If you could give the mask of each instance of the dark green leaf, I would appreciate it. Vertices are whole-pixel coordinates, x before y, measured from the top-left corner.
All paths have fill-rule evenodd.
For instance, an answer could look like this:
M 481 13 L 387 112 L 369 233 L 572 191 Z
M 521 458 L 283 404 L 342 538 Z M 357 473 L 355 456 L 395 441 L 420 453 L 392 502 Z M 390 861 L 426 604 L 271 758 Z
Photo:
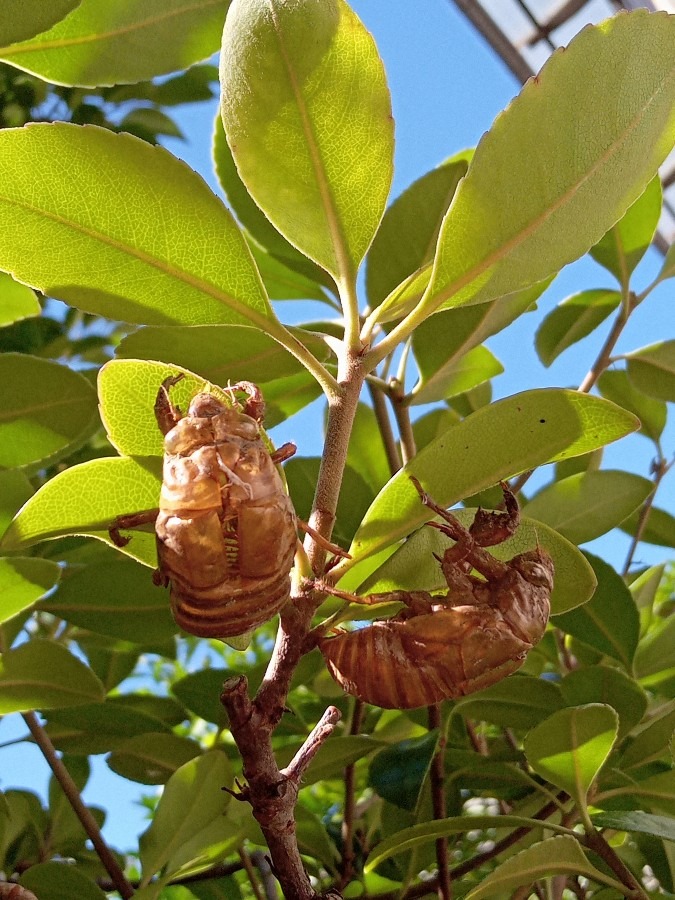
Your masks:
M 47 640 L 32 639 L 16 648 L 5 651 L 0 662 L 0 714 L 80 705 L 102 700 L 104 693 L 102 684 L 91 670 L 62 646 Z
M 634 601 L 624 582 L 611 566 L 591 554 L 585 553 L 596 575 L 598 583 L 596 590 L 590 601 L 583 606 L 557 617 L 556 624 L 561 629 L 622 663 L 630 673 L 639 635 L 639 615 Z
M 675 700 L 671 702 L 634 735 L 621 758 L 621 769 L 627 769 L 637 766 L 642 766 L 667 754 L 669 744 L 675 730 Z
M 169 732 L 169 726 L 153 717 L 126 705 L 123 697 L 107 698 L 104 702 L 83 705 L 76 708 L 50 711 L 46 716 L 47 722 L 47 731 L 54 744 L 64 752 L 77 755 L 99 754 L 117 749 L 132 737 L 144 735 L 151 732 Z
M 22 875 L 20 882 L 22 886 L 31 891 L 42 900 L 93 900 L 105 900 L 106 894 L 91 880 L 75 867 L 65 862 L 48 862 L 35 865 Z
M 641 720 L 647 708 L 647 698 L 644 692 L 635 681 L 619 670 L 608 666 L 587 666 L 573 671 L 566 675 L 560 684 L 560 689 L 567 704 L 571 706 L 579 706 L 590 703 L 601 703 L 611 706 L 619 714 L 619 728 L 618 739 L 622 740 Z
M 558 685 L 546 680 L 515 675 L 459 701 L 457 707 L 458 712 L 470 719 L 482 720 L 506 727 L 518 729 L 530 729 L 549 716 L 552 710 L 563 708 L 563 699 Z
M 670 817 L 654 815 L 640 810 L 628 811 L 604 812 L 592 816 L 593 825 L 601 829 L 615 829 L 621 831 L 634 832 L 647 834 L 670 841 L 675 841 L 675 821 Z
M 659 342 L 626 355 L 628 376 L 635 387 L 653 398 L 666 401 L 675 401 L 675 340 Z
M 120 743 L 107 759 L 107 763 L 112 770 L 125 778 L 145 784 L 165 784 L 176 770 L 190 760 L 200 755 L 202 749 L 195 741 L 165 732 L 150 732 L 130 738 Z
M 406 740 L 383 749 L 370 761 L 368 780 L 369 784 L 380 797 L 395 805 L 408 810 L 414 810 L 418 802 L 422 788 L 426 780 L 431 762 L 437 748 L 438 740 L 438 731 L 434 730 L 421 737 Z
M 94 390 L 86 378 L 66 367 L 44 359 L 15 353 L 0 354 L 0 380 L 4 386 L 0 402 L 0 468 L 25 467 L 32 470 L 53 462 L 70 453 L 91 436 L 99 421 Z
M 653 491 L 653 483 L 647 479 L 621 470 L 605 470 L 578 473 L 544 487 L 523 508 L 524 514 L 531 518 L 546 523 L 572 542 L 578 544 L 593 540 L 617 526 L 640 506 Z
M 536 332 L 536 348 L 540 359 L 545 366 L 549 366 L 563 351 L 593 332 L 621 302 L 620 292 L 598 289 L 585 291 L 566 298 L 550 313 L 545 318 Z
M 637 415 L 642 424 L 640 433 L 658 442 L 666 423 L 667 407 L 664 401 L 655 399 L 634 386 L 625 370 L 614 369 L 605 371 L 598 380 L 598 387 L 602 396 L 611 401 Z
M 640 540 L 647 543 L 668 547 L 675 548 L 675 517 L 665 510 L 652 506 L 649 511 L 644 526 L 640 533 Z M 627 533 L 634 536 L 637 532 L 640 510 L 633 515 L 629 517 L 621 523 L 621 529 Z

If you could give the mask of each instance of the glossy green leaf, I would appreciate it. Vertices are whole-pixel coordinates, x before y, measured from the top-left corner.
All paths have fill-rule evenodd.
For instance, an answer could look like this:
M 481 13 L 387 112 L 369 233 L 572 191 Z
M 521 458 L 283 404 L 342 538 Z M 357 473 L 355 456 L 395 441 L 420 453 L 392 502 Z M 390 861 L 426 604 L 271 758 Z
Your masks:
M 57 564 L 51 561 L 37 558 L 9 557 L 11 558 L 0 558 L 0 622 L 6 621 L 31 606 L 57 583 L 60 571 Z
M 619 438 L 635 429 L 637 421 L 631 414 L 602 399 L 567 390 L 543 389 L 517 394 L 482 408 L 429 444 L 383 488 L 367 512 L 350 548 L 353 559 L 369 556 L 401 539 L 427 520 L 429 516 L 408 476 L 414 474 L 439 505 L 448 506 L 504 479 L 542 464 L 582 454 Z M 339 570 L 343 571 L 353 563 L 340 563 Z
M 592 881 L 610 885 L 616 888 L 623 894 L 623 885 L 598 870 L 589 862 L 576 838 L 569 836 L 561 835 L 535 844 L 509 858 L 482 880 L 479 887 L 473 889 L 466 896 L 466 900 L 481 900 L 488 897 L 503 897 L 521 885 L 528 885 L 542 878 L 556 874 L 586 877 Z
M 482 720 L 504 727 L 526 730 L 532 728 L 550 715 L 551 711 L 562 708 L 564 704 L 559 685 L 542 679 L 525 678 L 516 675 L 460 700 L 457 705 L 457 711 L 469 719 Z
M 580 473 L 550 484 L 537 493 L 522 509 L 528 517 L 544 522 L 574 543 L 579 544 L 595 539 L 618 525 L 644 503 L 653 490 L 653 483 L 648 479 L 621 470 L 605 470 Z
M 615 275 L 620 284 L 628 285 L 630 276 L 651 243 L 660 218 L 662 202 L 662 191 L 660 178 L 656 176 L 651 180 L 642 194 L 629 208 L 625 214 L 590 251 L 595 260 Z
M 640 810 L 620 811 L 604 812 L 592 816 L 593 825 L 600 829 L 613 829 L 635 833 L 642 833 L 670 841 L 675 841 L 675 820 L 670 817 L 655 815 Z
M 69 622 L 86 629 L 137 643 L 146 643 L 150 640 L 164 640 L 173 636 L 177 629 L 170 612 L 167 592 L 155 586 L 147 569 L 129 560 L 120 560 L 93 566 L 87 566 L 69 576 L 52 597 L 42 603 L 40 608 Z
M 84 310 L 116 320 L 145 324 L 252 324 L 269 331 L 278 326 L 245 240 L 229 212 L 196 173 L 166 151 L 131 136 L 96 127 L 57 123 L 4 130 L 0 135 L 0 155 L 3 161 L 3 177 L 0 183 L 0 208 L 5 226 L 0 237 L 0 265 L 20 281 Z M 41 253 L 27 254 L 25 248 L 29 240 L 38 241 Z
M 33 892 L 42 900 L 93 900 L 105 900 L 106 895 L 93 881 L 88 878 L 76 867 L 64 861 L 40 863 L 32 866 L 22 876 L 20 882 L 23 887 Z
M 655 441 L 659 440 L 666 423 L 667 407 L 665 402 L 652 397 L 635 387 L 625 370 L 614 369 L 603 372 L 598 381 L 598 388 L 603 397 L 621 406 L 637 415 L 641 422 L 640 433 Z
M 639 534 L 642 542 L 668 547 L 675 548 L 675 517 L 668 511 L 652 506 L 648 514 L 644 527 Z M 639 511 L 621 523 L 621 529 L 631 535 L 636 535 L 639 521 Z
M 81 0 L 27 0 L 4 0 L 0 21 L 0 44 L 4 46 L 28 39 L 46 30 L 70 13 L 74 8 L 78 6 Z
M 28 642 L 5 652 L 0 660 L 0 714 L 80 705 L 103 699 L 104 692 L 101 683 L 91 670 L 62 646 L 47 640 L 32 639 Z
M 423 449 L 435 439 L 447 431 L 450 426 L 458 424 L 461 419 L 457 413 L 446 407 L 434 409 L 413 422 L 413 432 L 418 452 Z
M 333 281 L 324 270 L 310 260 L 283 237 L 252 199 L 240 177 L 226 139 L 221 117 L 219 113 L 215 121 L 213 141 L 213 154 L 216 175 L 231 207 L 236 215 L 238 220 L 259 246 L 267 251 L 272 259 L 277 259 L 294 272 L 306 278 L 308 282 L 327 287 L 334 293 L 335 286 Z M 325 299 L 325 295 L 317 290 L 316 299 Z
M 225 754 L 220 751 L 212 751 L 182 765 L 171 777 L 166 785 L 151 825 L 140 839 L 140 856 L 145 883 L 198 835 L 216 820 L 226 825 L 224 813 L 230 799 L 222 790 L 222 786 L 231 786 L 233 778 L 230 764 Z
M 548 829 L 555 832 L 563 829 L 557 824 L 515 815 L 488 816 L 484 815 L 467 815 L 447 818 L 419 824 L 401 830 L 377 844 L 368 857 L 365 872 L 371 872 L 385 860 L 390 857 L 433 841 L 440 837 L 448 836 L 478 829 L 484 830 L 493 829 L 527 827 Z
M 0 539 L 3 536 L 10 522 L 16 513 L 31 496 L 35 492 L 32 485 L 22 470 L 10 469 L 8 470 L 0 471 Z
M 641 679 L 666 671 L 675 665 L 675 617 L 671 617 L 653 626 L 645 637 L 641 640 L 636 653 L 634 664 L 636 676 Z
M 414 272 L 432 261 L 441 224 L 451 202 L 460 179 L 465 175 L 468 163 L 465 159 L 451 158 L 412 183 L 387 209 L 367 256 L 366 290 L 370 308 L 376 307 L 399 285 Z
M 260 385 L 266 399 L 272 388 L 267 389 L 266 383 L 293 376 L 304 376 L 304 382 L 314 386 L 314 380 L 291 354 L 264 332 L 250 327 L 233 325 L 219 326 L 197 326 L 149 327 L 140 329 L 124 338 L 116 349 L 116 356 L 131 359 L 156 360 L 169 363 L 198 374 L 215 384 L 223 386 L 243 380 L 250 380 Z M 322 362 L 331 356 L 328 347 L 320 337 L 304 330 L 290 328 L 291 332 Z
M 651 397 L 666 401 L 675 401 L 675 340 L 656 343 L 626 355 L 628 376 L 635 387 Z
M 669 743 L 675 731 L 675 701 L 671 701 L 659 714 L 647 722 L 645 726 L 634 734 L 621 758 L 621 768 L 625 770 L 636 766 L 640 766 L 657 759 L 668 753 Z
M 339 280 L 352 284 L 358 265 L 373 238 L 385 206 L 393 171 L 393 121 L 384 70 L 372 38 L 344 0 L 299 0 L 282 3 L 263 0 L 234 0 L 226 20 L 221 61 L 221 109 L 226 133 L 240 175 L 257 204 L 285 237 Z
M 46 728 L 48 735 L 56 747 L 63 752 L 74 755 L 85 755 L 98 754 L 114 751 L 126 744 L 131 738 L 152 733 L 154 738 L 158 732 L 169 733 L 169 726 L 153 717 L 126 704 L 124 696 L 119 696 L 94 704 L 87 704 L 70 709 L 60 709 L 51 711 L 46 714 L 47 723 Z
M 98 417 L 95 394 L 87 379 L 65 366 L 40 358 L 17 353 L 0 354 L 0 380 L 5 387 L 0 398 L 0 468 L 25 467 L 32 469 L 53 462 L 70 453 L 91 436 L 98 423 Z
M 591 703 L 600 703 L 611 706 L 619 715 L 619 727 L 618 740 L 622 740 L 641 720 L 647 708 L 647 698 L 645 693 L 634 680 L 619 670 L 609 666 L 587 666 L 574 670 L 566 675 L 560 684 L 560 689 L 567 704 L 571 706 L 579 706 Z
M 471 352 L 477 353 L 480 346 L 486 339 L 504 329 L 519 316 L 533 307 L 537 299 L 551 281 L 546 281 L 518 293 L 498 299 L 488 304 L 447 310 L 424 322 L 414 331 L 412 343 L 422 380 L 413 389 L 417 402 L 427 402 L 420 398 L 418 392 L 432 400 L 451 396 L 462 391 L 443 394 L 442 390 L 434 392 L 435 382 L 444 382 L 449 373 L 450 379 L 456 369 L 465 365 L 464 361 Z M 461 391 L 468 390 L 479 382 L 475 381 Z M 504 370 L 494 368 L 492 375 Z M 484 357 L 487 348 L 481 348 Z
M 585 805 L 586 796 L 613 747 L 618 731 L 618 714 L 612 707 L 600 703 L 591 703 L 585 705 L 559 710 L 530 731 L 524 741 L 524 750 L 529 764 L 538 774 L 575 798 L 578 803 Z
M 427 778 L 432 759 L 436 753 L 438 742 L 438 731 L 434 730 L 421 737 L 404 740 L 383 749 L 370 762 L 368 776 L 369 786 L 382 798 L 395 805 L 408 810 L 414 810 L 418 802 L 422 788 Z
M 201 59 L 209 57 L 216 51 L 228 4 L 226 0 L 136 0 L 122 3 L 117 2 L 101 3 L 96 0 L 82 0 L 75 11 L 50 29 L 23 43 L 0 47 L 0 59 L 54 83 L 90 87 L 139 81 L 187 67 Z
M 620 292 L 601 289 L 584 291 L 566 298 L 550 313 L 543 320 L 536 333 L 535 345 L 539 358 L 544 365 L 548 366 L 565 350 L 590 334 L 620 305 L 621 297 Z
M 520 94 L 498 118 L 480 143 L 441 229 L 431 283 L 421 305 L 429 313 L 439 308 L 489 300 L 538 282 L 589 250 L 640 196 L 671 149 L 675 136 L 675 19 L 664 14 L 649 15 L 640 10 L 582 30 L 565 50 L 552 54 L 539 75 L 526 83 Z
M 639 636 L 639 615 L 634 601 L 623 580 L 612 567 L 599 558 L 587 553 L 586 556 L 593 568 L 598 582 L 596 590 L 590 601 L 583 606 L 566 613 L 556 619 L 556 625 L 564 631 L 617 660 L 630 672 Z
M 144 784 L 165 784 L 178 768 L 201 753 L 201 748 L 196 741 L 170 733 L 160 732 L 151 732 L 131 737 L 119 744 L 107 759 L 108 766 L 116 773 L 128 779 Z
M 268 295 L 271 300 L 317 300 L 328 303 L 333 309 L 336 305 L 330 301 L 326 294 L 317 282 L 296 271 L 280 259 L 272 255 L 260 247 L 253 241 L 249 239 L 249 245 Z M 308 264 L 312 263 L 307 259 Z
M 411 396 L 411 404 L 423 404 L 445 399 L 466 392 L 500 374 L 504 371 L 504 367 L 488 348 L 481 345 L 473 348 L 456 360 L 437 369 L 427 370 L 427 358 L 421 355 L 417 356 L 421 374 L 420 380 L 413 390 Z
M 40 541 L 51 539 L 67 534 L 83 534 L 93 536 L 111 543 L 107 529 L 119 515 L 157 507 L 161 481 L 161 463 L 159 459 L 102 458 L 65 470 L 46 483 L 22 508 L 10 525 L 1 543 L 4 550 L 19 550 Z M 155 535 L 137 530 L 124 551 L 150 566 L 156 566 Z
M 586 602 L 593 594 L 596 582 L 591 568 L 577 547 L 545 524 L 528 518 L 523 520 L 515 535 L 500 544 L 490 548 L 490 553 L 499 559 L 508 560 L 520 553 L 542 546 L 550 553 L 555 565 L 554 588 L 551 597 L 552 614 L 557 615 Z M 369 592 L 376 593 L 398 589 L 411 590 L 447 590 L 447 586 L 434 553 L 441 556 L 452 542 L 437 529 L 425 527 L 413 534 L 374 574 L 360 589 L 359 593 Z M 473 520 L 476 509 L 453 509 L 453 515 L 468 528 Z M 434 517 L 426 515 L 427 520 Z
M 40 315 L 41 310 L 40 304 L 33 290 L 15 281 L 8 273 L 0 272 L 0 327 L 31 317 Z

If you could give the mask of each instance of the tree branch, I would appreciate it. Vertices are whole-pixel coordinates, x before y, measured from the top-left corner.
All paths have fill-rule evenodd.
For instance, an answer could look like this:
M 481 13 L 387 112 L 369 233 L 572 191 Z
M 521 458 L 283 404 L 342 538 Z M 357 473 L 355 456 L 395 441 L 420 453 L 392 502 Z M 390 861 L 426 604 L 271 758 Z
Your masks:
M 104 839 L 97 824 L 90 811 L 83 802 L 79 791 L 66 767 L 58 755 L 49 737 L 33 712 L 22 713 L 25 722 L 75 813 L 92 843 L 103 865 L 110 876 L 115 888 L 125 900 L 133 897 L 134 891 Z
M 444 819 L 447 814 L 446 799 L 444 787 L 445 772 L 444 767 L 444 756 L 446 741 L 445 734 L 441 732 L 442 720 L 439 703 L 428 707 L 428 722 L 430 730 L 439 729 L 439 738 L 436 752 L 431 762 L 430 773 L 430 781 L 434 820 Z M 436 839 L 435 845 L 438 870 L 438 897 L 442 900 L 450 900 L 452 893 L 448 861 L 448 840 L 445 836 Z

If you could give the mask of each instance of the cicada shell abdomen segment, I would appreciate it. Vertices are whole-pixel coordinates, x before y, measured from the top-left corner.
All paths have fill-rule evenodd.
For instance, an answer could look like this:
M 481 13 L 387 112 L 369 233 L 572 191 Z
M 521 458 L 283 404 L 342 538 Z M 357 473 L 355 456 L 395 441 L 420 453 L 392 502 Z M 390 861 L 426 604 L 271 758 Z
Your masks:
M 235 408 L 229 408 L 208 393 L 195 396 L 186 415 L 166 434 L 163 484 L 160 497 L 160 511 L 156 524 L 160 579 L 170 584 L 172 608 L 177 624 L 189 633 L 205 637 L 227 637 L 242 634 L 270 620 L 288 599 L 296 539 L 294 508 L 260 433 L 259 422 Z
M 451 596 L 431 599 L 440 601 L 431 612 L 418 615 L 407 613 L 390 620 L 376 622 L 362 629 L 322 638 L 320 646 L 331 674 L 346 691 L 369 703 L 386 708 L 407 709 L 430 705 L 445 699 L 457 698 L 490 686 L 516 671 L 523 663 L 528 652 L 543 636 L 550 610 L 549 597 L 552 585 L 553 565 L 546 551 L 536 550 L 513 559 L 505 578 L 490 587 L 487 602 L 472 605 L 450 606 Z

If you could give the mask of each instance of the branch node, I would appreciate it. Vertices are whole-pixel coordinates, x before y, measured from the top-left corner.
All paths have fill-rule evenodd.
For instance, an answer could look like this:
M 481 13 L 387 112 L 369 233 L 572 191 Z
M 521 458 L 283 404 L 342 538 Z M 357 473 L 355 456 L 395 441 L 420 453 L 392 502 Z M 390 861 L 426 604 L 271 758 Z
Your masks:
M 281 774 L 297 789 L 304 773 L 321 746 L 334 730 L 341 717 L 340 710 L 333 706 L 329 706 L 287 767 L 281 770 Z

